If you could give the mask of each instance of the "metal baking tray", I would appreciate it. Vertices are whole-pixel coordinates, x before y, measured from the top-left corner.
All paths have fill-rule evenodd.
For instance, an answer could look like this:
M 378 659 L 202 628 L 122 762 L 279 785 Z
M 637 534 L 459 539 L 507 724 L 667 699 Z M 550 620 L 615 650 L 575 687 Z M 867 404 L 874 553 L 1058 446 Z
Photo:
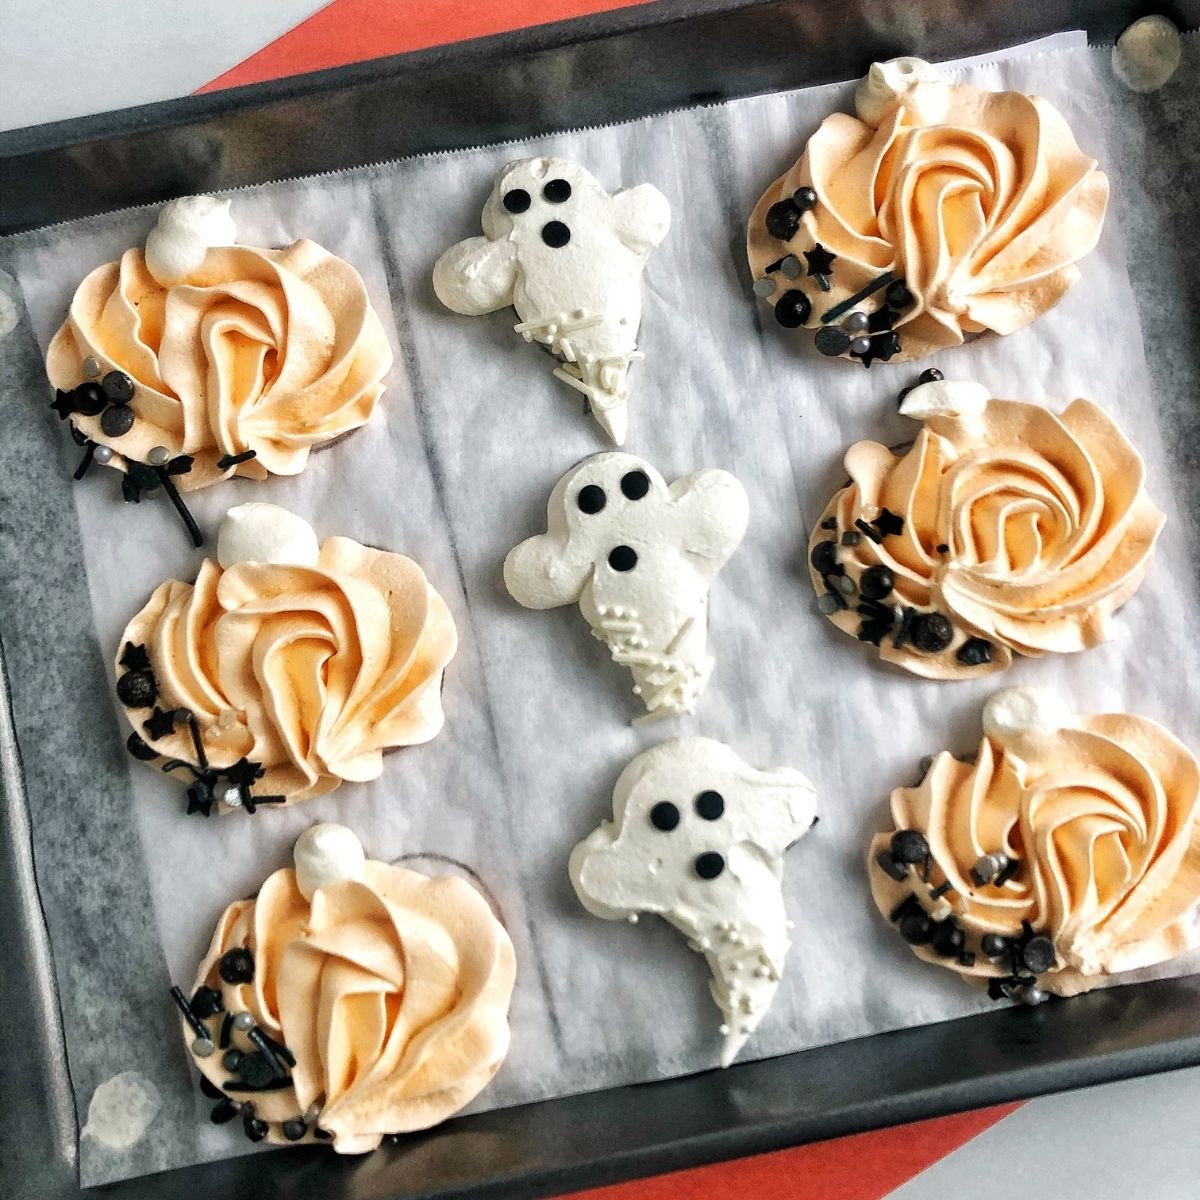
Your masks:
M 6 676 L 0 675 L 0 935 L 6 952 L 0 982 L 0 1195 L 7 1200 L 59 1200 L 79 1196 L 148 1200 L 166 1195 L 347 1200 L 548 1195 L 989 1104 L 1200 1063 L 1200 976 L 1127 986 L 1036 1009 L 1015 1009 L 853 1041 L 709 1073 L 460 1118 L 351 1160 L 310 1148 L 255 1154 L 81 1192 L 73 1169 L 77 1125 L 47 938 L 33 874 L 22 757 L 31 765 L 40 748 L 16 744 Z M 853 77 L 871 60 L 906 53 L 937 59 L 987 52 L 1066 28 L 1085 28 L 1093 41 L 1108 42 L 1147 8 L 1120 0 L 1042 0 L 1036 5 L 987 0 L 814 0 L 663 0 L 651 5 L 260 85 L 0 134 L 0 233 L 193 193 L 640 116 L 672 108 Z M 1143 321 L 1149 363 L 1198 353 L 1177 338 L 1178 322 Z M 1164 218 L 1182 230 L 1200 225 L 1200 201 L 1194 193 L 1161 201 Z M 1187 29 L 1200 25 L 1200 0 L 1153 6 Z M 4 547 L 4 485 L 0 482 L 0 552 Z

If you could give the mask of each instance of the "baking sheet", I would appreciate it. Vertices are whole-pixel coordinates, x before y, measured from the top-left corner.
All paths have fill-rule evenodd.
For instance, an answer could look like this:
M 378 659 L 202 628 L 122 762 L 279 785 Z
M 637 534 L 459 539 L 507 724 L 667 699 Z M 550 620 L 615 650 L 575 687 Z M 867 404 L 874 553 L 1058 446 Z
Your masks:
M 637 751 L 683 731 L 721 737 L 757 765 L 795 764 L 818 785 L 823 824 L 789 856 L 785 886 L 795 939 L 782 989 L 746 1054 L 760 1057 L 982 1010 L 991 1002 L 913 958 L 871 907 L 861 861 L 892 786 L 913 781 L 922 754 L 974 746 L 982 700 L 1000 683 L 1051 683 L 1085 709 L 1126 708 L 1160 718 L 1197 746 L 1200 651 L 1163 630 L 1188 630 L 1197 533 L 1190 380 L 1146 358 L 1131 280 L 1168 298 L 1184 281 L 1140 275 L 1129 244 L 1148 207 L 1137 200 L 1141 174 L 1113 177 L 1117 195 L 1099 249 L 1083 263 L 1083 279 L 1056 310 L 1024 332 L 938 355 L 946 375 L 980 378 L 995 394 L 1064 402 L 1086 394 L 1114 412 L 1147 458 L 1151 493 L 1170 516 L 1155 570 L 1118 620 L 1118 640 L 1079 657 L 1021 662 L 1000 680 L 936 685 L 885 668 L 817 616 L 804 562 L 808 522 L 841 479 L 840 454 L 857 438 L 902 442 L 915 428 L 895 414 L 894 395 L 921 367 L 860 367 L 822 360 L 751 300 L 742 244 L 745 215 L 824 115 L 850 104 L 850 84 L 747 100 L 509 146 L 416 160 L 234 193 L 240 241 L 267 246 L 309 236 L 357 265 L 398 352 L 381 419 L 324 454 L 297 480 L 239 481 L 194 497 L 194 512 L 211 531 L 224 508 L 254 498 L 285 504 L 312 519 L 322 537 L 338 532 L 413 555 L 449 601 L 463 644 L 447 675 L 447 728 L 432 744 L 387 758 L 382 778 L 283 812 L 183 820 L 181 786 L 126 758 L 108 665 L 123 625 L 162 577 L 192 578 L 199 563 L 165 503 L 122 506 L 116 475 L 100 471 L 72 488 L 76 451 L 47 409 L 39 356 L 84 273 L 143 239 L 156 213 L 138 209 L 0 242 L 17 324 L 0 342 L 4 404 L 21 407 L 3 442 L 4 574 L 0 619 L 24 760 L 40 893 L 50 935 L 80 1127 L 95 1089 L 123 1071 L 151 1082 L 161 1106 L 145 1137 L 120 1150 L 86 1134 L 80 1145 L 81 1180 L 87 1185 L 251 1150 L 237 1129 L 211 1127 L 164 991 L 170 978 L 188 984 L 220 910 L 288 861 L 295 834 L 313 820 L 342 820 L 358 829 L 373 857 L 440 856 L 465 864 L 485 881 L 518 947 L 512 1054 L 476 1109 L 705 1069 L 720 1051 L 704 963 L 666 925 L 597 922 L 578 907 L 565 874 L 569 848 L 607 814 L 614 778 Z M 627 673 L 611 663 L 574 608 L 535 614 L 505 595 L 499 568 L 508 547 L 543 526 L 549 488 L 573 462 L 606 446 L 576 397 L 511 330 L 512 314 L 460 318 L 438 306 L 429 281 L 433 261 L 448 244 L 474 232 L 495 170 L 508 159 L 540 152 L 579 158 L 609 187 L 651 180 L 671 199 L 675 226 L 646 271 L 644 324 L 628 445 L 672 478 L 709 465 L 733 470 L 751 492 L 751 529 L 713 590 L 709 633 L 718 664 L 696 719 L 635 729 Z M 1083 147 L 1107 163 L 1106 142 L 1155 114 L 1109 81 L 1106 53 L 1077 48 L 968 69 L 973 82 L 1043 93 L 1063 110 Z M 1143 140 L 1150 164 L 1170 163 L 1171 143 Z M 1161 973 L 1200 969 L 1195 957 Z

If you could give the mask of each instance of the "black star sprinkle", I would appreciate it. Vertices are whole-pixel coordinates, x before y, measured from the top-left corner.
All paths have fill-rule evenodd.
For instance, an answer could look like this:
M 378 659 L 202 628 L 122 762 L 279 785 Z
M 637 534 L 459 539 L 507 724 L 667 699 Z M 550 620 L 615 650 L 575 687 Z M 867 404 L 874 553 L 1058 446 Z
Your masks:
M 191 470 L 194 462 L 193 456 L 187 455 L 180 455 L 170 460 L 164 469 L 169 476 L 174 476 L 185 474 Z
M 230 782 L 239 787 L 250 788 L 256 781 L 264 776 L 265 770 L 260 764 L 242 757 L 225 771 L 225 773 Z
M 59 416 L 60 420 L 66 420 L 76 411 L 71 394 L 57 388 L 55 400 L 51 402 L 50 406 Z
M 174 731 L 175 723 L 175 710 L 165 711 L 156 706 L 153 711 L 151 718 L 144 722 L 143 727 L 153 741 L 166 737 Z
M 198 812 L 206 817 L 210 816 L 211 811 L 214 801 L 211 791 L 205 782 L 198 780 L 187 788 L 187 816 Z
M 885 305 L 870 314 L 868 321 L 868 332 L 872 334 L 890 331 L 900 315 Z
M 151 669 L 150 659 L 144 645 L 135 645 L 130 642 L 126 642 L 119 662 L 122 667 L 132 671 Z
M 888 361 L 901 351 L 901 344 L 899 335 L 894 331 L 889 331 L 872 340 L 872 357 L 882 361 Z
M 808 267 L 806 275 L 816 278 L 822 289 L 828 291 L 830 286 L 828 277 L 832 270 L 832 265 L 837 256 L 823 247 L 820 243 L 816 243 L 811 250 L 803 252 Z
M 892 513 L 885 506 L 877 518 L 871 522 L 882 536 L 899 535 L 904 530 L 904 518 Z
M 878 647 L 891 628 L 891 622 L 872 619 L 864 619 L 860 624 L 857 634 L 858 640 L 868 642 Z

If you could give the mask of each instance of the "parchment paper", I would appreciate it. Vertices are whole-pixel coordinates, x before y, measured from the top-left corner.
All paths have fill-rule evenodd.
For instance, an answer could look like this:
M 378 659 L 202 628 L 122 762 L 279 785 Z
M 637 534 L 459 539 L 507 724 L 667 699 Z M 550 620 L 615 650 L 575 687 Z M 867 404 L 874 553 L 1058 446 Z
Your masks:
M 153 1083 L 163 1105 L 144 1138 L 123 1150 L 83 1136 L 79 1164 L 84 1185 L 251 1150 L 237 1125 L 212 1128 L 165 994 L 169 979 L 188 987 L 220 911 L 289 861 L 294 837 L 313 820 L 338 820 L 357 828 L 372 857 L 444 856 L 483 880 L 514 939 L 519 963 L 510 1058 L 474 1108 L 496 1107 L 709 1068 L 717 1061 L 719 1014 L 707 994 L 705 962 L 663 923 L 603 923 L 581 910 L 566 878 L 569 849 L 610 812 L 611 785 L 637 751 L 686 731 L 724 739 L 755 765 L 797 765 L 818 785 L 822 825 L 788 855 L 785 886 L 795 939 L 778 998 L 744 1055 L 762 1057 L 984 1010 L 991 1003 L 952 974 L 919 964 L 871 906 L 863 859 L 893 786 L 914 782 L 923 754 L 975 747 L 983 699 L 1002 684 L 1052 684 L 1084 711 L 1123 709 L 1158 718 L 1200 748 L 1200 654 L 1194 637 L 1197 466 L 1190 361 L 1172 349 L 1148 363 L 1130 269 L 1146 310 L 1160 311 L 1185 281 L 1144 270 L 1157 210 L 1139 192 L 1153 166 L 1169 181 L 1183 160 L 1171 134 L 1155 141 L 1159 99 L 1129 97 L 1110 78 L 1106 52 L 1077 47 L 964 69 L 973 82 L 1044 94 L 1064 112 L 1082 146 L 1109 167 L 1116 194 L 1099 248 L 1062 304 L 1026 330 L 938 355 L 946 376 L 980 379 L 997 395 L 1064 403 L 1088 395 L 1114 413 L 1148 461 L 1150 494 L 1170 515 L 1153 571 L 1117 621 L 1118 640 L 1083 655 L 1019 661 L 1006 675 L 961 684 L 927 683 L 886 667 L 818 616 L 804 564 L 809 522 L 844 476 L 840 455 L 856 439 L 905 442 L 916 427 L 895 413 L 895 393 L 928 364 L 871 368 L 819 359 L 808 336 L 782 331 L 752 296 L 743 249 L 745 219 L 763 188 L 792 162 L 820 118 L 851 103 L 852 84 L 761 97 L 598 129 L 239 191 L 233 205 L 241 242 L 272 246 L 312 237 L 361 271 L 397 352 L 381 418 L 314 460 L 301 478 L 227 484 L 193 497 L 193 510 L 212 535 L 224 508 L 252 499 L 282 503 L 310 519 L 322 537 L 340 533 L 414 556 L 451 605 L 462 646 L 446 677 L 447 729 L 430 745 L 387 758 L 382 778 L 281 812 L 184 819 L 182 785 L 126 757 L 109 666 L 123 625 L 163 578 L 194 578 L 199 563 L 165 501 L 123 506 L 116 475 L 99 469 L 73 488 L 67 480 L 79 454 L 49 413 L 40 356 L 84 273 L 145 239 L 156 212 L 137 209 L 0 242 L 19 323 L 0 343 L 6 437 L 0 456 L 6 510 L 0 614 L 24 759 L 41 900 L 49 929 L 80 1125 L 96 1087 L 131 1068 Z M 551 377 L 548 359 L 513 335 L 511 312 L 470 319 L 444 311 L 433 296 L 429 272 L 443 248 L 474 232 L 495 171 L 510 159 L 545 152 L 579 159 L 609 188 L 652 180 L 671 200 L 675 225 L 645 273 L 645 311 L 628 446 L 672 478 L 711 465 L 733 470 L 751 494 L 750 532 L 711 593 L 710 642 L 718 663 L 696 719 L 633 729 L 629 677 L 590 636 L 576 608 L 526 612 L 504 593 L 499 566 L 511 544 L 543 528 L 548 492 L 573 462 L 607 447 L 577 395 Z M 1178 90 L 1198 73 L 1190 39 Z M 1158 975 L 1200 970 L 1196 957 L 1170 963 Z

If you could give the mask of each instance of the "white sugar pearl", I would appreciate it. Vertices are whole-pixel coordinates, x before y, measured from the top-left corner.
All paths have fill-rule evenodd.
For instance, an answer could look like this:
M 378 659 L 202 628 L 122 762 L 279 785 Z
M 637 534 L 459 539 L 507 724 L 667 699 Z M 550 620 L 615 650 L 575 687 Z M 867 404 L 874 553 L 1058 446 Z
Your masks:
M 1118 79 L 1130 90 L 1139 93 L 1149 93 L 1161 88 L 1172 78 L 1180 64 L 1182 49 L 1180 31 L 1166 16 L 1151 15 L 1134 22 L 1118 39 L 1112 50 L 1112 68 Z

